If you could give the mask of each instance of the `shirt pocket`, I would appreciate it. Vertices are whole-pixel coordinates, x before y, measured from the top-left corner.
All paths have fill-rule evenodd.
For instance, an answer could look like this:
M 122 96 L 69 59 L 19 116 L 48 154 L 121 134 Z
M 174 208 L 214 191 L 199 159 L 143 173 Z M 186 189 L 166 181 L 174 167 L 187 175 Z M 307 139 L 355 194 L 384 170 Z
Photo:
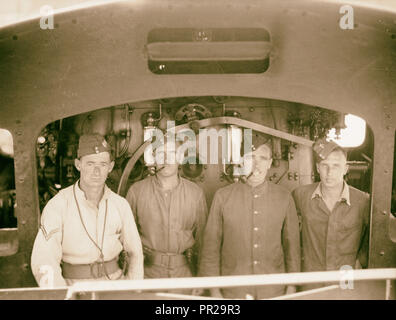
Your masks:
M 341 223 L 337 231 L 337 246 L 340 254 L 343 255 L 352 255 L 352 254 L 356 255 L 359 249 L 362 233 L 362 223 L 358 221 L 357 223 L 347 224 Z
M 342 218 L 339 222 L 340 229 L 345 230 L 349 230 L 357 228 L 361 228 L 363 223 L 362 219 L 359 214 L 360 213 L 350 210 L 352 211 L 347 211 L 342 213 Z

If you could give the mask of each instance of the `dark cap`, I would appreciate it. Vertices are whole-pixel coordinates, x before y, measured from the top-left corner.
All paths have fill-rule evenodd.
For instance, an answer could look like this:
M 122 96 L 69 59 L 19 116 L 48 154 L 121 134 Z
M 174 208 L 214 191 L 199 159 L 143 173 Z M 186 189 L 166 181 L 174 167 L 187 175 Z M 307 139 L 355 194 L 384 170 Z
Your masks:
M 111 154 L 111 148 L 110 146 L 102 135 L 98 134 L 85 134 L 80 137 L 79 141 L 78 154 L 77 153 L 78 158 L 80 158 L 86 155 L 95 154 L 97 154 L 103 152 L 109 152 L 110 156 Z
M 251 140 L 252 144 L 251 146 L 251 150 L 254 151 L 259 147 L 264 144 L 271 148 L 269 144 L 270 139 L 265 135 L 255 131 L 252 131 Z M 244 141 L 244 143 L 247 143 L 247 141 Z
M 326 159 L 330 153 L 336 149 L 340 149 L 341 150 L 345 153 L 341 147 L 336 143 L 333 141 L 328 141 L 324 138 L 321 138 L 314 143 L 313 148 L 313 150 L 316 154 L 318 162 L 319 161 Z

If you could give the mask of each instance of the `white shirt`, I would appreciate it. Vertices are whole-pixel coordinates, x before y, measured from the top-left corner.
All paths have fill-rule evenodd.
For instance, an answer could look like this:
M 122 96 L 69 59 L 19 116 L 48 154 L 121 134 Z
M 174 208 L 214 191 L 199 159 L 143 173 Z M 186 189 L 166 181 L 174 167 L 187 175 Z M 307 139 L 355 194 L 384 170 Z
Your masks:
M 143 257 L 141 243 L 132 212 L 128 202 L 105 186 L 104 194 L 97 207 L 87 200 L 84 193 L 76 182 L 75 187 L 76 196 L 81 214 L 81 219 L 73 192 L 73 185 L 62 190 L 48 202 L 42 213 L 40 229 L 36 237 L 33 248 L 31 262 L 32 271 L 38 283 L 43 275 L 40 271 L 40 266 L 51 266 L 54 272 L 54 286 L 67 285 L 61 274 L 60 262 L 62 261 L 73 264 L 89 264 L 99 260 L 101 252 L 89 238 L 82 224 L 82 219 L 90 236 L 102 249 L 105 261 L 109 261 L 117 257 L 123 248 L 132 255 L 128 274 L 128 278 L 143 279 Z M 107 201 L 107 213 L 105 231 L 102 239 L 106 209 Z

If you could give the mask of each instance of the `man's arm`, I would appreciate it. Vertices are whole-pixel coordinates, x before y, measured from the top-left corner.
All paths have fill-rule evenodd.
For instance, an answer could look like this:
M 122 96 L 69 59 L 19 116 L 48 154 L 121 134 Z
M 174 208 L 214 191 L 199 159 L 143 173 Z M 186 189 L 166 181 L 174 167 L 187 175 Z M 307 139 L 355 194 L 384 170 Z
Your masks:
M 300 232 L 299 221 L 296 210 L 295 205 L 293 198 L 289 195 L 289 202 L 283 226 L 282 233 L 282 244 L 285 257 L 286 272 L 300 272 L 301 264 Z M 291 294 L 296 292 L 296 286 L 292 286 L 288 285 L 286 289 L 286 294 Z
M 198 275 L 201 276 L 220 276 L 220 268 L 221 252 L 223 233 L 222 210 L 222 202 L 218 192 L 217 192 L 214 197 L 202 239 L 202 244 Z M 211 289 L 211 295 L 214 297 L 222 297 L 221 293 L 219 289 Z
M 62 209 L 66 207 L 62 202 L 61 198 L 57 197 L 50 200 L 44 208 L 41 218 L 41 225 L 35 240 L 33 247 L 31 259 L 31 264 L 32 272 L 37 282 L 40 287 L 53 287 L 66 286 L 66 282 L 62 275 L 60 264 L 62 259 L 62 234 L 63 230 L 62 221 Z
M 201 192 L 197 206 L 196 218 L 195 229 L 195 238 L 197 242 L 202 243 L 202 239 L 208 217 L 208 210 L 205 195 L 203 191 L 201 191 Z
M 363 227 L 362 238 L 359 250 L 357 256 L 357 260 L 362 268 L 368 268 L 369 243 L 369 232 L 370 210 L 370 202 L 368 194 L 363 209 L 362 217 L 363 215 Z
M 288 199 L 288 205 L 282 230 L 282 245 L 285 256 L 286 272 L 300 272 L 301 262 L 300 235 L 299 228 L 299 224 L 296 210 L 294 202 L 291 196 Z
M 126 201 L 123 204 L 122 217 L 123 215 L 121 239 L 123 246 L 124 250 L 127 252 L 129 257 L 130 257 L 128 271 L 126 277 L 129 279 L 143 279 L 144 275 L 143 262 L 143 254 L 141 241 L 136 225 L 133 214 L 129 205 Z
M 292 195 L 294 202 L 296 208 L 299 225 L 300 236 L 301 236 L 302 226 L 302 214 L 300 206 L 300 195 L 299 188 L 297 188 L 292 191 Z
M 198 256 L 198 260 L 194 262 L 199 265 L 199 259 L 201 255 L 202 244 L 203 240 L 203 236 L 208 216 L 208 210 L 205 195 L 201 189 L 197 203 L 195 220 L 193 233 L 195 241 L 194 247 L 193 249 L 194 255 Z
M 137 218 L 137 199 L 134 186 L 132 185 L 129 189 L 125 198 L 129 204 L 136 222 Z

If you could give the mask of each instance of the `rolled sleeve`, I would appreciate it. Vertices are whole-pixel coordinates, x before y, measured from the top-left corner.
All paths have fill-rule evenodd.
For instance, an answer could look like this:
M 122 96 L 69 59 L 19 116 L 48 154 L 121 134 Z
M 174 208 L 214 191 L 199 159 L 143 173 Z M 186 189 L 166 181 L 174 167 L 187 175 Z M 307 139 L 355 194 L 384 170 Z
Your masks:
M 53 287 L 66 286 L 66 282 L 62 275 L 60 264 L 62 259 L 62 208 L 66 207 L 62 203 L 61 198 L 57 197 L 50 200 L 44 209 L 41 219 L 41 225 L 35 240 L 33 247 L 31 259 L 31 264 L 32 272 L 39 286 Z

